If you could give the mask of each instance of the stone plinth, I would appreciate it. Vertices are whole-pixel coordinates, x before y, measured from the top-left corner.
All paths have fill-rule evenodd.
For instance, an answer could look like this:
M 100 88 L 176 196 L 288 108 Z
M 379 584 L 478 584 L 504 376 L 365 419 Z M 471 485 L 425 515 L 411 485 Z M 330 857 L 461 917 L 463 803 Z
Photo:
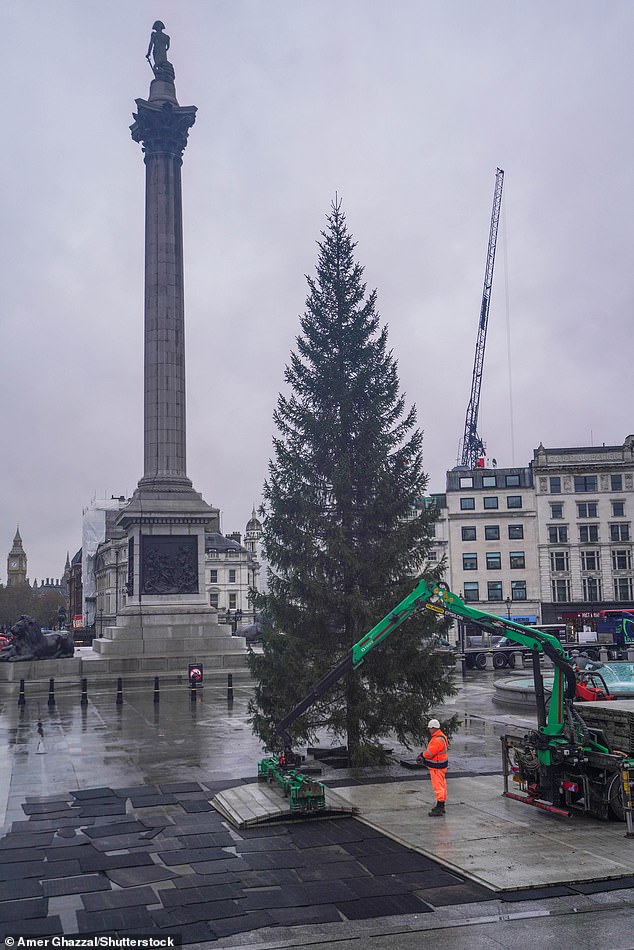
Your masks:
M 22 679 L 26 681 L 47 681 L 51 678 L 64 677 L 78 679 L 81 675 L 81 661 L 78 656 L 63 659 L 51 660 L 7 662 L 0 663 L 0 683 L 18 683 Z
M 231 636 L 230 629 L 217 623 L 217 612 L 209 607 L 179 603 L 170 604 L 136 605 L 125 607 L 118 613 L 116 626 L 104 627 L 103 636 L 94 641 L 93 648 L 99 654 L 105 656 L 190 656 L 198 658 L 198 654 L 245 657 L 245 639 Z

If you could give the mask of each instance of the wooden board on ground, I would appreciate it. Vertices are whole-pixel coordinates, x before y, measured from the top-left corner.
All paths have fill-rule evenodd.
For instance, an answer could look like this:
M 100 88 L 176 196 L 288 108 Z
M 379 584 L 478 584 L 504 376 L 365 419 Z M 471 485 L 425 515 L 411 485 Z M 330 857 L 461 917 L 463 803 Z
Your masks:
M 209 803 L 238 829 L 271 821 L 302 817 L 309 818 L 329 817 L 339 814 L 351 815 L 358 812 L 358 808 L 329 789 L 325 789 L 326 808 L 304 814 L 296 812 L 291 812 L 289 800 L 276 788 L 264 783 L 252 783 L 231 788 L 218 793 Z

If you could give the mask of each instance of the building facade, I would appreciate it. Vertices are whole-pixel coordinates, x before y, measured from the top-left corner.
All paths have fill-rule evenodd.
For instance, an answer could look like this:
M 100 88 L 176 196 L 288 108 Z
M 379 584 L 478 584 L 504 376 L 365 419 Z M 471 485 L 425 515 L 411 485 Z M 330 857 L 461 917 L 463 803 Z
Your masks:
M 82 551 L 81 547 L 70 562 L 67 585 L 68 587 L 69 621 L 72 629 L 80 630 L 84 629 L 83 604 L 82 565 Z
M 544 623 L 564 622 L 572 624 L 578 629 L 595 629 L 600 610 L 634 607 L 634 575 L 632 559 L 632 520 L 634 513 L 634 436 L 629 435 L 622 445 L 579 448 L 546 448 L 542 445 L 534 451 L 533 468 L 539 529 L 538 554 Z
M 236 627 L 249 625 L 255 622 L 254 608 L 250 601 L 249 592 L 254 589 L 259 590 L 259 580 L 260 566 L 253 553 L 241 544 L 241 534 L 235 533 L 225 536 L 216 531 L 206 535 L 205 552 L 206 565 L 205 570 L 207 592 L 210 606 L 215 607 L 219 612 L 219 620 L 232 623 Z
M 446 498 L 448 565 L 447 581 L 451 589 L 484 611 L 528 623 L 538 623 L 541 613 L 541 595 L 538 565 L 538 532 L 532 471 L 528 468 L 484 468 L 468 469 L 460 466 L 447 473 Z
M 447 581 L 450 588 L 484 611 L 525 623 L 565 623 L 577 630 L 596 629 L 602 610 L 634 609 L 634 566 L 632 550 L 632 523 L 634 516 L 634 436 L 628 436 L 621 446 L 546 448 L 540 444 L 528 468 L 455 468 L 446 474 L 446 489 L 446 505 L 440 504 L 435 549 L 440 558 L 446 535 Z

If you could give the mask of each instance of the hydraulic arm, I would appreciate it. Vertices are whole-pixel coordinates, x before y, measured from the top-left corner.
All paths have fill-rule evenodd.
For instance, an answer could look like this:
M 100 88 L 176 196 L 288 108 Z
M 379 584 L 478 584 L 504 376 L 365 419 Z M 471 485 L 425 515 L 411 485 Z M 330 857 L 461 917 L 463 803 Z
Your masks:
M 544 734 L 554 737 L 562 735 L 566 726 L 564 708 L 567 700 L 573 701 L 575 688 L 575 674 L 559 641 L 554 636 L 478 610 L 470 606 L 441 584 L 431 584 L 422 578 L 413 591 L 409 594 L 354 645 L 340 662 L 315 684 L 311 691 L 277 725 L 275 735 L 280 737 L 286 751 L 290 749 L 290 741 L 287 730 L 297 718 L 320 698 L 348 672 L 361 666 L 370 652 L 388 638 L 416 609 L 423 608 L 473 623 L 493 633 L 504 634 L 519 644 L 530 647 L 539 660 L 539 653 L 545 653 L 553 662 L 555 670 L 552 697 L 547 716 L 544 709 L 541 717 Z

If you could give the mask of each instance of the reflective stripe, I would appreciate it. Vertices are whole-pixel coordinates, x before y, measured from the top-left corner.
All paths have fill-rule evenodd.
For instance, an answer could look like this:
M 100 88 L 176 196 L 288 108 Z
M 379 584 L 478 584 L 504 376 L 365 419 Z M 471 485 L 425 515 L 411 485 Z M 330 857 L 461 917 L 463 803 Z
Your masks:
M 428 768 L 433 769 L 446 769 L 448 766 L 448 759 L 439 761 L 426 760 L 426 764 Z

